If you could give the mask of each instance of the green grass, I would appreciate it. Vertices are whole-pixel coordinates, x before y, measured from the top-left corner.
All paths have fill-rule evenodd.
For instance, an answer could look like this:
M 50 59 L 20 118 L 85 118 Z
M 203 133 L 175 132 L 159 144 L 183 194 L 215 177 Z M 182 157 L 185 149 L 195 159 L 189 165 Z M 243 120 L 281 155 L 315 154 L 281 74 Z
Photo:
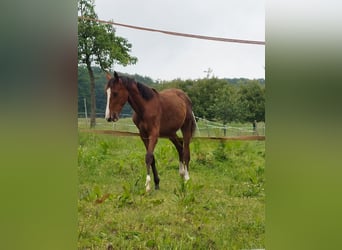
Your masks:
M 178 176 L 178 159 L 176 151 L 168 140 L 160 138 L 155 151 L 156 162 L 160 178 L 160 190 L 145 194 L 146 169 L 144 164 L 145 152 L 142 141 L 137 137 L 116 137 L 105 135 L 96 135 L 79 132 L 78 160 L 79 164 L 79 193 L 78 210 L 79 216 L 78 249 L 107 249 L 108 245 L 112 245 L 114 249 L 248 249 L 265 247 L 265 215 L 264 142 L 256 141 L 218 141 L 194 139 L 191 144 L 190 180 L 186 183 Z

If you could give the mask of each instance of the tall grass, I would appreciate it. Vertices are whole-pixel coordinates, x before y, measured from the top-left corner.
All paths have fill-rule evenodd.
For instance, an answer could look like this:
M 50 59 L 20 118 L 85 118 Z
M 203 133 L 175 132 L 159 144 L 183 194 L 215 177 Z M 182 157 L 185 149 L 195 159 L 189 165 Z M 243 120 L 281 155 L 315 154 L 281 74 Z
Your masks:
M 79 169 L 79 199 L 78 204 L 79 218 L 78 249 L 106 249 L 110 245 L 115 249 L 241 249 L 264 248 L 265 242 L 265 197 L 264 160 L 265 156 L 264 142 L 256 141 L 250 142 L 242 141 L 222 142 L 207 140 L 194 139 L 191 146 L 190 180 L 185 183 L 178 175 L 178 157 L 176 151 L 168 140 L 160 139 L 155 151 L 156 162 L 160 177 L 160 190 L 145 193 L 145 185 L 146 170 L 144 162 L 145 155 L 144 146 L 138 137 L 114 137 L 80 132 L 78 153 Z

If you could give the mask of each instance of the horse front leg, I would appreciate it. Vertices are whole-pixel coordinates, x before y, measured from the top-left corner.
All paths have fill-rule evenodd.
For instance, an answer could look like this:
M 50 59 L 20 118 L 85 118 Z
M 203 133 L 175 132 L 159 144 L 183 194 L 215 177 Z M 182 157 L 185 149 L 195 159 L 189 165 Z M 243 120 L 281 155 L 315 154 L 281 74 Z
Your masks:
M 153 152 L 157 142 L 158 137 L 156 136 L 150 136 L 148 139 L 144 138 L 144 142 L 146 149 L 147 152 L 146 153 L 145 160 L 147 172 L 145 187 L 146 187 L 146 192 L 148 192 L 151 190 L 150 181 L 151 181 L 150 172 L 151 166 L 152 168 L 152 169 L 154 177 L 155 189 L 159 189 L 159 178 L 157 170 L 155 164 L 155 160 Z
M 153 177 L 154 177 L 155 189 L 158 190 L 159 188 L 159 179 L 158 172 L 155 165 L 155 159 L 153 153 L 147 152 L 146 155 L 145 159 L 147 172 L 145 187 L 146 185 L 146 192 L 148 192 L 151 190 L 150 181 L 151 181 L 150 172 L 151 167 L 152 167 Z
M 154 178 L 155 188 L 155 190 L 159 190 L 159 180 L 160 182 L 157 169 L 155 165 L 155 159 L 153 155 L 153 161 L 151 165 Z

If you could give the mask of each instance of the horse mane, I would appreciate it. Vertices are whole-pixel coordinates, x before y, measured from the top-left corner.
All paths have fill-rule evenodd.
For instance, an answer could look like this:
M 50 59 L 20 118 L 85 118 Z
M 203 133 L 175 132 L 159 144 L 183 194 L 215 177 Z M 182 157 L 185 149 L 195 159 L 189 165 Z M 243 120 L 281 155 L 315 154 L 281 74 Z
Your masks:
M 153 98 L 154 94 L 154 92 L 155 92 L 157 91 L 139 82 L 136 83 L 136 84 L 139 91 L 141 95 L 145 100 L 149 100 Z
M 155 93 L 157 93 L 157 91 L 156 90 L 145 85 L 139 82 L 137 82 L 133 79 L 128 77 L 120 77 L 123 82 L 126 86 L 131 86 L 135 83 L 140 94 L 143 98 L 144 99 L 148 101 L 148 100 L 152 99 Z

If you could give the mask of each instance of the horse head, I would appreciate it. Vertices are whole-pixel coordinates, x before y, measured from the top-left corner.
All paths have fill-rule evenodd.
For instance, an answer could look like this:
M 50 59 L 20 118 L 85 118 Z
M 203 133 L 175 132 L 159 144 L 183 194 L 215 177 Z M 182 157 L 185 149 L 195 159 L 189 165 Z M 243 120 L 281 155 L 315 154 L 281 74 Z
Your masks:
M 126 88 L 118 74 L 114 70 L 114 77 L 113 77 L 107 72 L 106 76 L 108 81 L 105 88 L 107 96 L 107 102 L 106 106 L 105 119 L 109 122 L 114 121 L 112 122 L 116 122 L 119 118 L 119 115 L 123 107 L 127 101 L 128 99 L 128 92 Z

